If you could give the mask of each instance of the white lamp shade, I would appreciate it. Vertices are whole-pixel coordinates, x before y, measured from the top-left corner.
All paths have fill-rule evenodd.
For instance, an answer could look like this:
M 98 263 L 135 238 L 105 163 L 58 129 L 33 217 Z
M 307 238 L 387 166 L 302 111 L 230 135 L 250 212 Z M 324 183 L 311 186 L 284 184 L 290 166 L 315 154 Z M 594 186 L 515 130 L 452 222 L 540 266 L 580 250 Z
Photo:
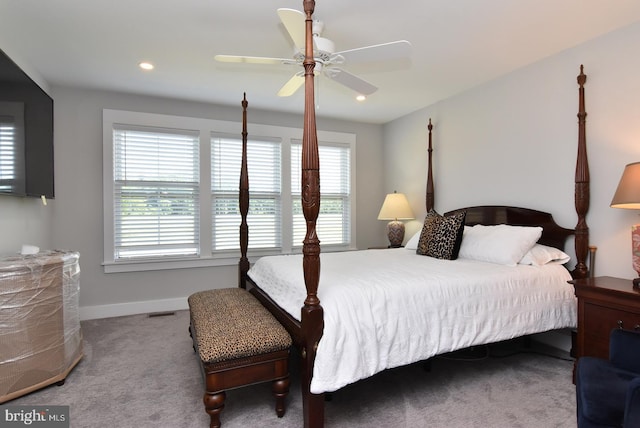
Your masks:
M 610 206 L 614 208 L 640 209 L 640 162 L 637 162 L 626 165 Z
M 386 195 L 384 202 L 378 215 L 378 220 L 407 220 L 414 219 L 414 215 L 406 197 L 403 193 L 394 193 Z

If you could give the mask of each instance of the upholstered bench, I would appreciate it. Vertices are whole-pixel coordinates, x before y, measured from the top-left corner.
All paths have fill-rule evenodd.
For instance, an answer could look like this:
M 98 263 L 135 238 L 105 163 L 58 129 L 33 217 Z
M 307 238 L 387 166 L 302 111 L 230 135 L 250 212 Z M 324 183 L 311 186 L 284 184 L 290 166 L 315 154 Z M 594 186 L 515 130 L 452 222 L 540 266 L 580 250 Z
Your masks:
M 210 415 L 210 428 L 217 428 L 221 426 L 220 415 L 223 409 L 227 390 L 256 383 L 271 381 L 273 393 L 276 399 L 276 415 L 282 417 L 285 411 L 285 399 L 289 389 L 288 360 L 292 339 L 284 328 L 261 303 L 243 288 L 227 288 L 210 290 L 194 293 L 188 299 L 190 314 L 190 330 L 196 352 L 198 353 L 205 383 L 204 403 L 206 412 Z

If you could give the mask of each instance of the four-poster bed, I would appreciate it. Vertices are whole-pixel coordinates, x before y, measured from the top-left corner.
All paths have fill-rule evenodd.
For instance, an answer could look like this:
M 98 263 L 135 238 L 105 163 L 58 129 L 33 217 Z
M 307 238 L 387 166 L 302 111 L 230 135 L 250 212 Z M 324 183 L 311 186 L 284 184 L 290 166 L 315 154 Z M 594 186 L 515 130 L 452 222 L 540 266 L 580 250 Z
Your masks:
M 547 266 L 503 266 L 470 260 L 454 261 L 456 271 L 466 270 L 465 277 L 446 291 L 414 286 L 415 278 L 405 278 L 401 288 L 378 282 L 364 273 L 371 270 L 374 276 L 382 276 L 376 266 L 408 262 L 419 267 L 418 281 L 427 281 L 421 273 L 437 271 L 444 276 L 445 265 L 452 262 L 421 256 L 405 249 L 375 250 L 351 252 L 358 262 L 340 263 L 344 255 L 323 254 L 323 306 L 318 296 L 320 280 L 320 243 L 316 230 L 320 201 L 319 166 L 314 103 L 312 20 L 315 4 L 314 0 L 303 0 L 306 18 L 305 98 L 302 156 L 302 204 L 307 230 L 303 243 L 302 256 L 277 256 L 265 258 L 276 264 L 293 261 L 298 266 L 297 273 L 289 275 L 298 286 L 293 295 L 279 285 L 265 292 L 265 284 L 254 278 L 270 271 L 278 276 L 273 264 L 259 270 L 250 267 L 247 257 L 248 227 L 246 222 L 249 200 L 249 189 L 246 162 L 246 131 L 243 131 L 243 156 L 240 186 L 240 205 L 242 220 L 240 230 L 241 258 L 239 266 L 239 286 L 252 292 L 275 316 L 291 335 L 301 357 L 300 370 L 305 427 L 322 427 L 324 422 L 324 394 L 352 381 L 369 376 L 381 370 L 475 344 L 504 340 L 503 336 L 482 328 L 486 324 L 497 324 L 513 337 L 560 328 L 575 326 L 575 303 L 572 289 L 567 279 L 587 277 L 588 229 L 585 219 L 589 203 L 589 179 L 585 134 L 584 85 L 586 78 L 581 69 L 578 77 L 579 91 L 579 135 L 575 182 L 575 204 L 578 220 L 575 230 L 557 226 L 550 214 L 525 208 L 486 206 L 465 208 L 467 225 L 496 225 L 505 223 L 517 226 L 542 227 L 539 243 L 562 249 L 567 236 L 575 235 L 576 265 L 570 276 L 563 265 L 551 263 Z M 443 320 L 444 331 L 425 331 L 425 335 L 398 340 L 398 334 L 418 331 L 417 327 L 407 326 L 388 331 L 375 324 L 367 325 L 359 316 L 374 318 L 386 314 L 405 313 L 403 305 L 416 302 L 418 317 L 428 325 Z M 482 314 L 462 305 L 453 311 L 452 324 L 447 324 L 447 314 L 437 312 L 437 306 L 444 307 L 441 301 L 428 303 L 435 295 L 452 294 L 454 301 L 465 301 L 469 290 L 487 290 L 487 294 L 472 297 L 488 303 Z M 365 295 L 372 298 L 364 305 L 374 310 L 366 313 L 357 304 L 358 297 L 350 294 L 346 270 L 360 268 L 362 272 L 352 272 L 360 284 L 351 288 L 362 288 L 366 285 Z M 432 124 L 428 122 L 429 137 L 426 208 L 429 213 L 435 204 L 432 171 Z M 551 282 L 558 286 L 544 291 L 556 302 L 539 303 L 540 297 L 527 294 Z M 370 336 L 377 341 L 373 347 L 389 347 L 389 353 L 368 358 L 366 347 Z M 352 348 L 360 356 L 343 358 L 334 353 L 324 355 L 330 347 L 334 352 L 337 347 Z M 498 310 L 491 304 L 508 305 L 508 300 L 537 302 L 505 310 Z M 488 284 L 496 282 L 493 275 L 507 275 L 504 285 L 491 290 Z M 336 301 L 355 301 L 354 310 L 335 307 Z M 380 289 L 384 302 L 368 295 L 370 288 Z M 384 319 L 383 325 L 405 324 L 399 315 L 397 319 Z M 381 263 L 376 253 L 395 258 L 389 263 Z M 337 384 L 325 383 L 315 375 L 326 380 L 334 375 L 339 379 Z M 518 318 L 529 310 L 531 319 L 544 318 L 544 322 Z M 425 337 L 430 334 L 438 339 L 432 348 Z M 349 342 L 349 334 L 365 338 L 361 341 Z M 246 129 L 246 104 L 243 115 L 243 129 Z M 344 314 L 353 315 L 351 323 L 347 322 Z M 336 325 L 345 326 L 347 330 L 334 330 Z M 397 356 L 408 352 L 408 361 Z M 344 367 L 354 373 L 338 372 Z M 533 271 L 534 282 L 528 282 Z M 521 283 L 527 286 L 513 287 Z

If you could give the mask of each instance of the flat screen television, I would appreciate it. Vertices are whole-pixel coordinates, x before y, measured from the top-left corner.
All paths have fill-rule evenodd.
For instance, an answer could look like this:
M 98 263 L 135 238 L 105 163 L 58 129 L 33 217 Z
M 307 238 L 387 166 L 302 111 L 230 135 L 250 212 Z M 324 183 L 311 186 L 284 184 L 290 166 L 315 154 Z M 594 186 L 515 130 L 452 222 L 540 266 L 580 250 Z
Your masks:
M 0 49 L 0 194 L 21 196 L 54 198 L 54 158 L 53 135 L 53 99 Z

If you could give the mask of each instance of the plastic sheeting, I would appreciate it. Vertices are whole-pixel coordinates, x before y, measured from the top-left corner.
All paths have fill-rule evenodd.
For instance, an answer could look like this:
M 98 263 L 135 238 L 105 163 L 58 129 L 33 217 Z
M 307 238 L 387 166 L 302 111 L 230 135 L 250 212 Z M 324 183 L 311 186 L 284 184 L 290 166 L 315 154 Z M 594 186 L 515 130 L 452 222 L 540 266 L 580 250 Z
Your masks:
M 0 258 L 0 404 L 7 401 L 56 382 L 63 382 L 67 375 L 82 357 L 82 336 L 79 317 L 79 253 L 66 251 L 46 251 L 31 255 Z

